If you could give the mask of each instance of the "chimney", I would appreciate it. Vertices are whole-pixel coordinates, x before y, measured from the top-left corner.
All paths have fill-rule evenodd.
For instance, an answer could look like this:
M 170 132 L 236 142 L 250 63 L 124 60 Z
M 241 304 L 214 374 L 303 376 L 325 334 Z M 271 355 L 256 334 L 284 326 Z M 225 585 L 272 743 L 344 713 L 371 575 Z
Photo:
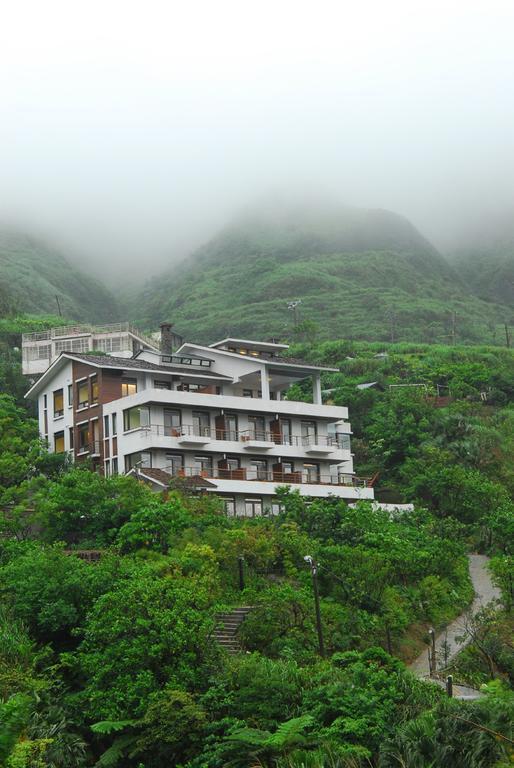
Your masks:
M 174 335 L 172 331 L 173 324 L 169 323 L 160 323 L 161 335 L 161 355 L 171 355 L 173 352 L 173 339 Z

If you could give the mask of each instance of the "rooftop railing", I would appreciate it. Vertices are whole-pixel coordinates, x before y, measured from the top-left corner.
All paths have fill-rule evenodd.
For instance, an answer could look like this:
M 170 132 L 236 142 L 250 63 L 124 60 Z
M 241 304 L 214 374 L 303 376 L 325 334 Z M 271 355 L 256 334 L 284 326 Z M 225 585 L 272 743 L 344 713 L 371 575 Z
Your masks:
M 98 325 L 82 324 L 58 327 L 42 331 L 22 334 L 22 342 L 26 343 L 54 339 L 65 338 L 87 334 L 96 335 L 115 333 L 125 333 L 129 332 L 147 344 L 156 348 L 160 348 L 160 342 L 151 338 L 127 322 L 125 322 L 96 326 Z

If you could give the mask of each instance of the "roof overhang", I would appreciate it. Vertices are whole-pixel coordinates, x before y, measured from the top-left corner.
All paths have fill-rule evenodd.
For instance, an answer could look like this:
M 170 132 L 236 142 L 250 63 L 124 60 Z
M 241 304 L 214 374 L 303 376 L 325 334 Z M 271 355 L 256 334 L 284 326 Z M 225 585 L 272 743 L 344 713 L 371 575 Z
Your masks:
M 271 342 L 265 342 L 229 337 L 209 345 L 212 348 L 217 348 L 224 344 L 247 345 L 251 348 L 264 351 L 281 350 L 285 350 L 289 348 L 289 344 L 283 344 Z
M 340 372 L 339 368 L 320 366 L 297 364 L 283 362 L 278 358 L 260 358 L 256 356 L 240 354 L 217 348 L 213 344 L 209 347 L 205 347 L 201 345 L 189 342 L 185 342 L 177 352 L 178 355 L 183 348 L 191 348 L 204 350 L 208 351 L 214 349 L 219 354 L 247 361 L 251 361 L 264 366 L 270 366 L 283 368 L 288 371 L 288 375 L 294 375 L 294 370 L 298 371 L 300 376 L 306 377 L 317 372 Z

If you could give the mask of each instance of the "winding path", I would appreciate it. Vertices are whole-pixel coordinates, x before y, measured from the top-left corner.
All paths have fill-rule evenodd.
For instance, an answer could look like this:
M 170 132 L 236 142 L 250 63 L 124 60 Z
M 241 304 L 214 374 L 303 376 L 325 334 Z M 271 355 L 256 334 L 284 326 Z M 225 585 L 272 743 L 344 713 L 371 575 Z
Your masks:
M 475 597 L 471 606 L 471 611 L 474 615 L 483 607 L 492 601 L 500 598 L 500 592 L 493 584 L 487 566 L 489 558 L 484 555 L 468 554 L 470 576 L 475 592 Z M 468 640 L 457 641 L 456 637 L 464 633 L 466 618 L 469 614 L 469 608 L 447 626 L 441 633 L 436 636 L 436 658 L 441 657 L 445 642 L 448 644 L 449 652 L 448 662 L 454 658 L 461 649 L 467 645 Z M 428 653 L 425 649 L 409 666 L 410 670 L 419 677 L 429 677 Z

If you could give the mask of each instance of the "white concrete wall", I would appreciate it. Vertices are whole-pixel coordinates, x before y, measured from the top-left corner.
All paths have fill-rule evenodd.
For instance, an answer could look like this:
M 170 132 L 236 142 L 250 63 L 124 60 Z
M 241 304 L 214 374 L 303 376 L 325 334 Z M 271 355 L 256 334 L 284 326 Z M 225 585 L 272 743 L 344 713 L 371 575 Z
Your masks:
M 66 366 L 57 373 L 47 388 L 38 396 L 38 417 L 40 434 L 44 437 L 44 395 L 47 394 L 48 436 L 49 451 L 53 453 L 54 447 L 54 434 L 64 430 L 65 450 L 71 450 L 70 445 L 69 428 L 73 426 L 73 408 L 69 406 L 68 399 L 68 385 L 72 383 L 72 364 L 70 360 Z M 63 388 L 64 406 L 64 413 L 62 417 L 54 417 L 53 408 L 53 395 L 54 391 Z

